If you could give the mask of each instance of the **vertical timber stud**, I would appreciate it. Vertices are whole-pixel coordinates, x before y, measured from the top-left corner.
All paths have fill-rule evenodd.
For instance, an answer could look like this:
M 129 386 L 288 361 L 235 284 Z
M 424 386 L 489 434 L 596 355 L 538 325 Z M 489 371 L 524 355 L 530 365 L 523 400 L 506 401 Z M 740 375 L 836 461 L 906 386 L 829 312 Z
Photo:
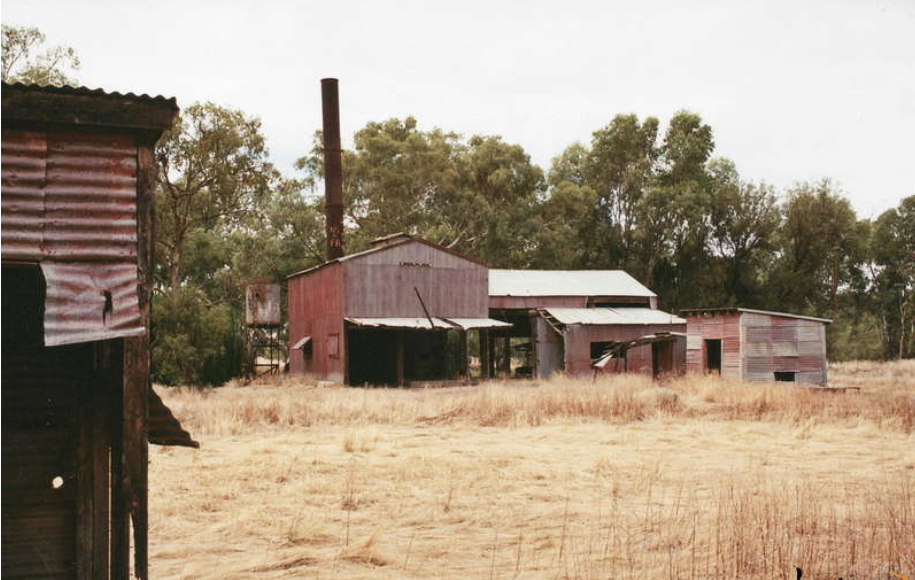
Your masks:
M 491 378 L 489 370 L 490 350 L 489 346 L 490 342 L 490 329 L 479 329 L 479 349 L 481 368 L 481 378 L 484 380 Z
M 333 78 L 321 79 L 322 97 L 324 161 L 327 261 L 339 258 L 344 255 L 343 232 L 343 208 L 341 151 L 338 80 Z
M 396 329 L 396 385 L 400 387 L 404 386 L 405 382 L 405 331 L 402 329 Z
M 124 339 L 114 341 L 115 346 L 112 350 L 111 372 L 108 384 L 111 466 L 111 578 L 117 579 L 129 577 L 130 561 L 130 532 L 128 495 L 126 494 L 123 432 L 124 428 L 123 385 L 123 359 Z
M 138 143 L 137 207 L 138 247 L 138 296 L 141 318 L 147 329 L 146 335 L 124 339 L 124 373 L 123 390 L 124 418 L 123 429 L 127 490 L 134 534 L 134 573 L 137 578 L 148 579 L 148 392 L 151 387 L 149 381 L 149 347 L 150 295 L 152 268 L 152 195 L 156 174 L 152 143 Z

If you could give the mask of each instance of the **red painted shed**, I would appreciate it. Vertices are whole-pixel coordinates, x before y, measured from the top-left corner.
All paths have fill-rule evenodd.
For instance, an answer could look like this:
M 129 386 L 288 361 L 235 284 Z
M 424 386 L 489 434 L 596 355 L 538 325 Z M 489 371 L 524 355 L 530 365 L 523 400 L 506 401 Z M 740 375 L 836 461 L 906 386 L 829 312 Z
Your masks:
M 749 381 L 783 381 L 827 385 L 828 367 L 825 326 L 833 321 L 828 319 L 792 314 L 734 307 L 723 308 L 689 309 L 680 311 L 687 321 L 687 371 L 695 373 L 719 373 L 725 377 Z
M 657 296 L 627 273 L 619 270 L 546 271 L 542 270 L 495 270 L 489 270 L 490 317 L 513 323 L 509 331 L 492 331 L 483 341 L 483 350 L 488 352 L 484 365 L 493 374 L 497 368 L 506 373 L 510 371 L 512 339 L 529 347 L 533 355 L 529 369 L 523 370 L 541 378 L 557 372 L 580 375 L 594 372 L 594 363 L 609 351 L 615 352 L 613 360 L 597 368 L 603 372 L 634 372 L 655 376 L 681 373 L 685 363 L 685 320 L 657 309 Z
M 342 257 L 288 277 L 288 299 L 290 372 L 311 374 L 318 378 L 355 385 L 368 384 L 402 384 L 453 379 L 467 375 L 467 332 L 484 328 L 498 328 L 508 324 L 488 318 L 488 268 L 483 264 L 449 249 L 413 236 L 398 234 L 375 240 L 369 250 Z

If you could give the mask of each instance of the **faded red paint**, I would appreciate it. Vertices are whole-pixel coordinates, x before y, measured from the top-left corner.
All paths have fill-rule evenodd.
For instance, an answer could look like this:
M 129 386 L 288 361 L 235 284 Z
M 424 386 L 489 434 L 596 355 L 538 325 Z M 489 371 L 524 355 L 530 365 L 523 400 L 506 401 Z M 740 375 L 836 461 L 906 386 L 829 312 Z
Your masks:
M 741 309 L 727 309 L 719 311 L 713 310 L 687 313 L 687 371 L 695 373 L 706 373 L 705 339 L 722 339 L 722 375 L 732 378 L 751 381 L 774 381 L 776 372 L 795 373 L 796 382 L 826 385 L 827 369 L 825 325 L 828 321 Z
M 590 355 L 592 342 L 625 341 L 660 332 L 686 332 L 686 324 L 674 324 L 672 325 L 571 325 L 566 327 L 564 336 L 565 344 L 565 373 L 572 375 L 583 375 L 593 372 Z M 625 369 L 630 373 L 637 373 L 651 375 L 653 367 L 651 344 L 632 348 L 627 352 Z M 682 361 L 685 355 L 685 343 L 681 340 L 675 342 L 674 360 L 676 368 L 682 368 Z M 624 372 L 623 366 L 619 362 L 616 366 L 608 365 L 603 372 Z
M 488 268 L 478 263 L 421 241 L 410 241 L 382 247 L 373 252 L 351 256 L 290 277 L 288 283 L 289 344 L 293 345 L 306 336 L 312 337 L 311 369 L 306 369 L 305 352 L 293 350 L 290 354 L 290 370 L 294 373 L 310 372 L 319 378 L 341 382 L 346 380 L 346 346 L 344 318 L 424 318 L 425 314 L 413 288 L 418 289 L 431 316 L 451 318 L 486 318 L 488 314 Z

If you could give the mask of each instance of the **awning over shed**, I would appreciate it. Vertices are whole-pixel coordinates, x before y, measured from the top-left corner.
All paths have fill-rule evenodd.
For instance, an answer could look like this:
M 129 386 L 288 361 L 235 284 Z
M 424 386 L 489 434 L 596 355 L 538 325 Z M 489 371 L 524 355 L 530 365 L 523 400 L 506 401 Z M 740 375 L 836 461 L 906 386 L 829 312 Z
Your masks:
M 566 325 L 578 324 L 587 325 L 635 325 L 686 324 L 686 320 L 660 310 L 645 308 L 612 308 L 603 307 L 599 308 L 548 308 L 544 309 L 548 314 L 561 324 Z
M 430 324 L 430 318 L 345 318 L 347 322 L 363 327 L 398 328 L 420 330 L 467 330 L 485 328 L 493 328 L 510 327 L 511 324 L 487 318 L 468 318 L 450 319 L 433 317 Z
M 473 318 L 448 318 L 447 321 L 460 327 L 465 330 L 489 328 L 504 328 L 511 327 L 513 324 L 488 318 L 475 319 Z

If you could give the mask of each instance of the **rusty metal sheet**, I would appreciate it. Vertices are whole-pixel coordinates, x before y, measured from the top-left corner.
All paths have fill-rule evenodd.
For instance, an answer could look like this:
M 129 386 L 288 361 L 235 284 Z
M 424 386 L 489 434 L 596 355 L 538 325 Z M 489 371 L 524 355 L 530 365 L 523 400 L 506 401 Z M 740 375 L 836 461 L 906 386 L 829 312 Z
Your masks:
M 251 284 L 246 287 L 246 325 L 251 326 L 277 326 L 281 324 L 280 294 L 280 288 L 278 284 Z
M 185 430 L 169 408 L 165 404 L 154 389 L 150 387 L 148 405 L 148 439 L 150 443 L 165 446 L 181 446 L 199 448 L 199 443 L 192 438 L 189 432 Z
M 46 171 L 47 140 L 44 133 L 8 130 L 2 130 L 2 137 L 2 206 L 2 254 L 5 259 L 36 260 L 40 258 L 44 211 L 44 196 L 43 189 Z
M 141 319 L 138 305 L 137 266 L 133 264 L 94 262 L 64 262 L 42 261 L 41 266 L 46 284 L 44 327 L 45 346 L 52 346 L 143 335 L 146 331 Z
M 43 255 L 58 260 L 77 260 L 81 261 L 106 260 L 136 263 L 137 249 L 136 194 L 137 152 L 133 137 L 121 135 L 53 134 L 48 137 L 47 172 L 44 188 L 45 202 L 45 222 L 43 236 Z

